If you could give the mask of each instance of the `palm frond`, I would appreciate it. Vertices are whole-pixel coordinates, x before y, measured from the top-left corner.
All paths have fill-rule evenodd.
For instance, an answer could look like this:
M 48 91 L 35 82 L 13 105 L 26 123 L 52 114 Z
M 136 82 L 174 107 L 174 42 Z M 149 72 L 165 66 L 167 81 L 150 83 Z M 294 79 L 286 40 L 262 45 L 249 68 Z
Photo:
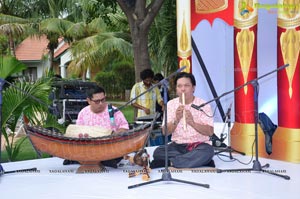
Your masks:
M 40 31 L 46 33 L 55 33 L 59 35 L 63 35 L 73 24 L 72 22 L 62 19 L 56 18 L 48 18 L 50 19 L 46 19 L 42 21 L 41 20 L 40 27 Z
M 27 19 L 26 19 L 10 15 L 0 14 L 0 25 L 3 24 L 16 23 L 21 24 L 25 24 L 31 22 Z
M 117 51 L 124 55 L 133 57 L 132 47 L 131 43 L 127 40 L 130 40 L 130 36 L 126 33 L 118 32 L 104 32 L 85 38 L 73 43 L 71 47 L 71 51 L 73 56 L 73 61 L 69 65 L 70 70 L 78 74 L 80 70 L 85 70 L 89 67 L 98 66 L 102 64 L 105 57 L 109 54 L 114 53 Z
M 1 73 L 0 74 L 0 78 L 6 79 L 8 77 L 12 75 L 20 72 L 27 68 L 27 66 L 22 63 L 15 58 L 16 57 L 8 56 L 3 56 L 5 57 L 0 57 L 0 69 Z
M 7 124 L 12 125 L 10 126 L 14 128 L 18 120 L 23 114 L 27 116 L 33 124 L 41 124 L 41 121 L 45 121 L 46 115 L 48 111 L 48 107 L 49 101 L 48 97 L 51 90 L 50 79 L 42 78 L 38 80 L 34 84 L 22 81 L 22 80 L 13 84 L 7 88 L 3 92 L 3 103 L 2 122 L 1 126 L 3 127 Z M 12 131 L 16 130 L 13 128 Z

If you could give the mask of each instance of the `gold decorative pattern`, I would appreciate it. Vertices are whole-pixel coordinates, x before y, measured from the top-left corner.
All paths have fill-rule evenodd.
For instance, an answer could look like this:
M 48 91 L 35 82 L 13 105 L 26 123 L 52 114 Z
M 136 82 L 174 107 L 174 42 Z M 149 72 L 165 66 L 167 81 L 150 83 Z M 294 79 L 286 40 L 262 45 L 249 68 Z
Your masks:
M 282 5 L 283 3 L 283 9 L 282 7 L 283 15 L 284 16 L 289 19 L 297 17 L 295 16 L 300 13 L 299 10 L 300 0 L 283 0 Z
M 297 163 L 300 163 L 300 156 L 298 152 L 300 149 L 300 129 L 286 128 L 279 126 L 276 130 L 272 138 L 272 152 L 269 156 L 265 150 L 265 137 L 264 133 L 258 124 L 258 149 L 259 149 L 258 153 L 259 157 L 263 157 L 273 159 L 280 160 Z M 255 124 L 248 124 L 235 122 L 235 123 L 230 133 L 231 139 L 231 146 L 237 150 L 246 153 L 246 155 L 252 155 L 254 151 L 253 150 L 253 142 L 255 139 Z
M 233 128 L 232 128 L 230 133 L 231 141 L 231 146 L 237 150 L 243 152 L 247 155 L 252 155 L 254 151 L 253 150 L 253 142 L 255 139 L 255 124 L 251 123 L 243 123 L 235 122 Z M 260 146 L 265 143 L 263 139 L 261 139 L 265 136 L 260 126 L 258 124 L 258 145 Z M 258 150 L 260 156 L 260 149 L 259 151 Z M 263 147 L 259 147 L 259 149 L 261 148 Z
M 182 27 L 180 35 L 180 48 L 182 51 L 186 51 L 188 48 L 189 47 L 189 43 L 187 42 L 189 42 L 187 30 L 185 19 L 185 15 L 183 13 L 183 18 Z
M 299 18 L 291 19 L 284 19 L 278 18 L 277 21 L 278 26 L 284 28 L 293 28 L 297 26 L 299 26 L 300 22 L 300 16 Z
M 289 97 L 292 98 L 293 91 L 292 86 L 293 78 L 295 73 L 297 61 L 298 61 L 300 48 L 300 31 L 296 31 L 295 29 L 288 29 L 287 31 L 281 34 L 280 39 L 281 50 L 284 61 L 285 64 L 289 64 L 289 67 L 286 67 L 285 70 L 288 78 L 289 86 Z
M 187 58 L 183 58 L 179 63 L 179 67 L 182 68 L 180 67 L 186 66 L 186 69 L 185 67 L 184 71 L 189 73 L 190 71 L 190 62 Z
M 256 16 L 248 20 L 240 20 L 234 19 L 234 26 L 240 29 L 247 28 L 254 26 L 256 23 L 257 25 L 258 20 L 258 16 Z
M 287 128 L 281 127 L 279 126 L 276 130 L 272 138 L 272 143 L 274 147 L 272 149 L 272 153 L 273 154 L 269 155 L 265 153 L 262 157 L 267 157 L 273 159 L 281 160 L 290 162 L 299 163 L 300 163 L 300 156 L 298 152 L 300 149 L 300 129 L 291 128 Z
M 218 12 L 224 10 L 228 7 L 228 0 L 195 0 L 195 12 L 199 14 L 212 13 Z
M 190 43 L 188 31 L 186 22 L 185 13 L 184 11 L 183 14 L 183 18 L 182 23 L 179 40 L 179 48 L 178 55 L 181 59 L 179 63 L 179 67 L 186 66 L 185 70 L 183 71 L 187 72 L 190 72 L 191 66 L 190 60 L 187 58 L 191 56 L 192 52 L 191 48 L 190 47 Z
M 192 54 L 192 50 L 190 49 L 191 50 L 183 51 L 178 51 L 177 54 L 179 57 L 190 57 Z
M 244 29 L 237 33 L 236 40 L 237 49 L 240 62 L 243 76 L 245 84 L 247 81 L 248 76 L 249 72 L 250 64 L 252 58 L 253 50 L 254 46 L 255 36 L 254 32 L 249 30 L 250 29 Z M 246 85 L 244 88 L 244 93 L 247 94 L 248 87 Z

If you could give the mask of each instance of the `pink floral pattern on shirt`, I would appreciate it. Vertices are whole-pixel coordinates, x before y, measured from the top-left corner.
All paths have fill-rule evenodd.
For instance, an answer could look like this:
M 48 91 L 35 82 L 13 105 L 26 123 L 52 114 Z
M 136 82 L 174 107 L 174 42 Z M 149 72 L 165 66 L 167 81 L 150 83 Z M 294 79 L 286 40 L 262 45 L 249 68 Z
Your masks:
M 172 141 L 173 141 L 179 144 L 184 144 L 198 142 L 205 142 L 211 144 L 209 140 L 209 136 L 202 135 L 193 128 L 191 126 L 187 125 L 187 129 L 188 130 L 184 131 L 182 118 L 178 124 L 176 128 L 172 134 Z M 208 125 L 213 126 L 213 116 L 211 108 L 209 104 L 203 107 L 202 110 L 204 111 L 197 110 L 191 107 L 191 104 L 185 104 L 185 109 L 190 111 L 192 114 L 196 123 L 204 124 Z M 183 105 L 180 102 L 178 96 L 177 98 L 170 100 L 167 104 L 167 122 L 171 122 L 175 120 L 176 110 L 179 105 Z M 199 105 L 200 105 L 206 102 L 205 101 L 199 98 L 195 97 L 192 103 L 192 104 Z M 210 116 L 212 117 L 207 117 Z
M 115 131 L 120 128 L 129 129 L 129 126 L 127 121 L 122 112 L 120 111 L 115 112 L 114 117 L 115 122 L 115 126 L 111 125 L 110 119 L 108 111 L 108 106 L 103 112 L 99 113 L 95 113 L 90 110 L 90 106 L 87 106 L 80 111 L 77 118 L 76 123 L 78 125 L 97 126 Z M 112 108 L 116 109 L 116 106 Z

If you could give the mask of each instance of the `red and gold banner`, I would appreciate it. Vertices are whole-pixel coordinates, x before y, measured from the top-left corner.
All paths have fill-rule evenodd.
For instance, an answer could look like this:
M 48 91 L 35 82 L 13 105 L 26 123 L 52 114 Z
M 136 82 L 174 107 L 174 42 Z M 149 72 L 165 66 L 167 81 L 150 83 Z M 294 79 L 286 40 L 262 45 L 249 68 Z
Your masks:
M 288 14 L 284 12 L 280 12 L 278 16 L 278 37 L 277 44 L 278 48 L 277 53 L 278 67 L 288 64 L 290 65 L 282 70 L 278 72 L 277 80 L 278 92 L 278 125 L 282 127 L 289 128 L 300 128 L 300 62 L 300 17 L 295 14 Z
M 191 59 L 192 52 L 191 39 L 191 25 L 190 27 L 191 21 L 191 12 L 190 1 L 186 1 L 178 0 L 176 1 L 177 13 L 177 52 L 178 58 L 179 68 L 186 66 L 185 70 L 183 71 L 190 73 L 192 73 Z
M 257 10 L 254 6 L 257 1 L 247 1 L 235 0 L 234 3 L 234 87 L 237 88 L 242 86 L 252 80 L 257 78 L 257 20 L 258 22 Z M 231 134 L 231 143 L 234 148 L 247 154 L 253 153 L 252 146 L 255 134 L 255 100 L 257 100 L 254 91 L 254 85 L 248 84 L 235 92 L 234 99 L 235 97 L 235 122 Z
M 284 5 L 278 10 L 277 43 L 277 54 L 278 68 L 288 63 L 289 66 L 277 72 L 278 114 L 278 126 L 273 136 L 273 150 L 271 155 L 264 154 L 266 157 L 299 163 L 300 161 L 300 156 L 298 152 L 300 149 L 300 65 L 299 55 L 300 51 L 300 20 L 299 5 L 289 1 L 279 0 L 277 5 Z
M 233 24 L 233 7 L 234 7 L 232 2 L 229 3 L 228 0 L 191 0 L 191 8 L 192 10 L 191 15 L 192 19 L 191 24 L 191 29 L 194 30 L 195 28 L 201 20 L 208 20 L 211 25 L 215 19 L 219 18 L 226 22 L 227 24 L 232 26 Z
M 257 78 L 257 24 L 254 24 L 253 26 L 246 29 L 242 29 L 235 25 L 234 32 L 234 68 L 234 84 L 235 88 L 241 86 L 247 82 L 256 78 Z M 235 121 L 242 123 L 255 123 L 254 113 L 255 109 L 254 102 L 254 88 L 252 84 L 248 84 L 248 85 L 237 91 L 236 90 L 235 97 L 235 105 Z M 255 20 L 252 21 L 255 23 Z
M 234 84 L 235 88 L 239 87 L 251 80 L 257 78 L 257 15 L 257 11 L 254 7 L 255 1 L 250 1 L 253 3 L 245 4 L 241 4 L 241 1 L 237 0 L 239 1 L 235 1 L 234 22 Z M 250 84 L 235 92 L 235 121 L 241 123 L 255 123 L 254 113 L 255 109 L 254 104 L 254 86 Z M 243 10 L 248 8 L 248 7 L 252 9 L 247 12 Z M 247 3 L 247 0 L 242 2 Z

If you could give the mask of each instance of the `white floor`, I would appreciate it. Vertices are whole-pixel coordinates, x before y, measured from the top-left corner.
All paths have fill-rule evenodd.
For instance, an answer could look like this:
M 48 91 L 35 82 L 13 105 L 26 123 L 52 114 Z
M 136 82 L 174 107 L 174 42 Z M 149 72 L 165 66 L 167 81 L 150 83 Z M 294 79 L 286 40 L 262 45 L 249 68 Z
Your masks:
M 129 189 L 127 187 L 145 182 L 140 175 L 132 178 L 128 178 L 128 170 L 140 169 L 137 167 L 126 165 L 117 169 L 109 168 L 107 172 L 102 173 L 76 174 L 75 172 L 79 165 L 70 165 L 66 166 L 62 165 L 63 160 L 59 158 L 48 158 L 46 159 L 24 161 L 9 163 L 2 163 L 5 172 L 21 169 L 36 167 L 38 172 L 18 173 L 11 173 L 5 174 L 0 177 L 0 199 L 25 198 L 36 199 L 44 198 L 67 199 L 111 198 L 134 199 L 139 198 L 143 199 L 168 198 L 193 199 L 191 198 L 220 199 L 254 199 L 299 198 L 300 192 L 300 164 L 296 164 L 268 159 L 259 158 L 259 162 L 263 165 L 267 163 L 270 163 L 269 171 L 276 172 L 280 174 L 290 176 L 290 181 L 277 176 L 262 172 L 242 172 L 220 173 L 210 170 L 203 171 L 197 170 L 171 170 L 171 178 L 181 180 L 209 185 L 209 188 L 191 184 L 165 180 Z M 252 168 L 253 164 L 250 156 L 242 156 L 237 154 L 233 156 L 238 160 L 232 162 L 228 157 L 220 156 L 215 156 L 214 159 L 218 169 Z M 150 182 L 163 178 L 162 169 L 155 169 L 150 172 Z M 152 154 L 153 147 L 148 149 L 149 154 Z M 245 165 L 239 162 L 250 163 Z M 222 153 L 226 155 L 229 153 Z

